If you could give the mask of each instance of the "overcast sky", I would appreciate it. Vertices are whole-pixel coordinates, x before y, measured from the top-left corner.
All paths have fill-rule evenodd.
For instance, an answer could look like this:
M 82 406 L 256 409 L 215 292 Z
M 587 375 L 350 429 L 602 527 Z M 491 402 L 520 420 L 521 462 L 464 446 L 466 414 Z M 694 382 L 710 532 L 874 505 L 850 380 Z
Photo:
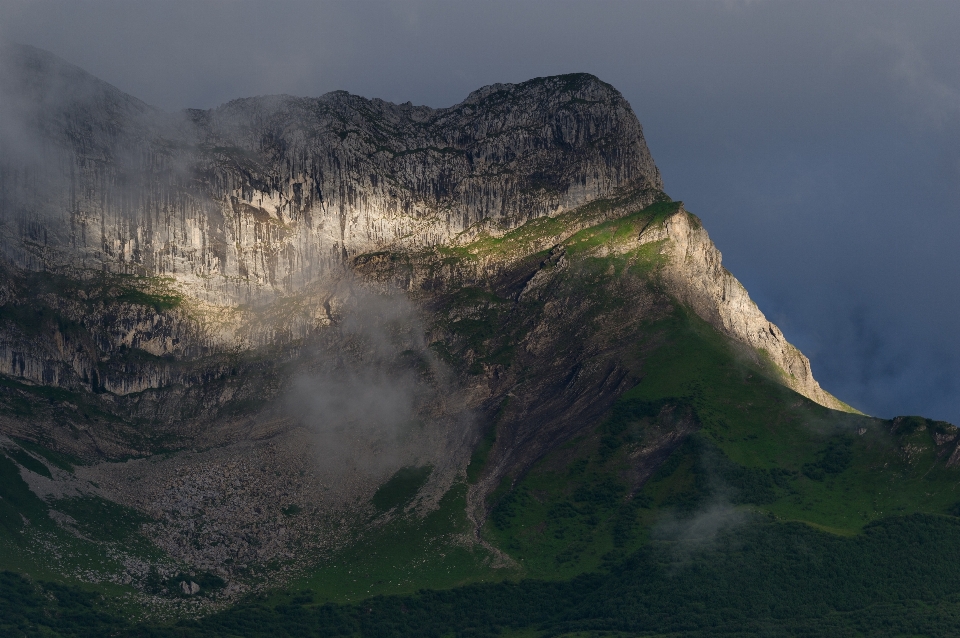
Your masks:
M 742 281 L 761 308 L 812 361 L 815 378 L 836 396 L 873 415 L 921 414 L 960 423 L 960 36 L 960 2 L 665 1 L 417 2 L 200 2 L 0 1 L 0 36 L 49 50 L 143 100 L 166 109 L 213 107 L 235 97 L 275 93 L 315 95 L 338 89 L 397 102 L 450 106 L 481 85 L 576 71 L 592 72 L 621 90 L 637 112 L 669 194 L 700 216 L 724 255 L 724 264 Z

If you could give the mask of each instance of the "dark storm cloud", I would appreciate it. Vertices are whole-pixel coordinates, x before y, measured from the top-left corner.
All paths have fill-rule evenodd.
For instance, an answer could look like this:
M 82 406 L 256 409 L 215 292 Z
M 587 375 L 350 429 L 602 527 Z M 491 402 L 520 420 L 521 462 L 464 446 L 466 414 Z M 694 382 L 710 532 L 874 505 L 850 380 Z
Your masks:
M 591 71 L 620 89 L 638 112 L 669 193 L 702 217 L 730 267 L 772 319 L 813 359 L 814 373 L 826 388 L 867 412 L 885 416 L 914 412 L 960 422 L 960 271 L 957 247 L 960 229 L 960 5 L 955 2 L 571 2 L 163 2 L 0 2 L 0 35 L 45 48 L 161 108 L 210 107 L 239 96 L 275 93 L 314 95 L 337 89 L 393 101 L 448 106 L 481 85 L 573 71 Z

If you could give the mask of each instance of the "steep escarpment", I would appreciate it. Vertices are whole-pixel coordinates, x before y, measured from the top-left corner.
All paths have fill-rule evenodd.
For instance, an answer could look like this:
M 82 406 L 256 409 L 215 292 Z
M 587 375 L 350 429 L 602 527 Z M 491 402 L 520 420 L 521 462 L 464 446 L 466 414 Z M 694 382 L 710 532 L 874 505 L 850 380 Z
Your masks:
M 605 201 L 558 216 L 550 222 L 534 222 L 497 238 L 482 238 L 453 250 L 442 246 L 411 253 L 373 254 L 356 259 L 355 270 L 365 279 L 401 288 L 433 310 L 436 323 L 432 333 L 435 349 L 467 371 L 464 382 L 474 405 L 497 435 L 485 454 L 484 469 L 471 493 L 477 519 L 483 521 L 488 497 L 504 482 L 516 481 L 545 456 L 602 422 L 619 396 L 646 383 L 650 357 L 671 347 L 666 325 L 689 312 L 723 336 L 732 349 L 728 355 L 812 401 L 841 411 L 851 409 L 818 387 L 806 359 L 759 310 L 736 279 L 720 265 L 720 255 L 697 219 L 678 202 L 664 200 L 649 206 L 628 199 Z M 637 454 L 633 470 L 645 478 L 696 425 L 679 398 L 660 435 Z
M 664 241 L 663 252 L 668 257 L 662 274 L 671 292 L 703 319 L 731 338 L 748 346 L 774 365 L 783 384 L 817 403 L 838 410 L 851 411 L 850 407 L 823 390 L 813 376 L 809 360 L 795 347 L 787 341 L 780 329 L 766 318 L 737 279 L 721 265 L 722 257 L 698 219 L 682 209 L 663 222 L 644 229 L 639 238 L 640 243 Z
M 0 310 L 0 369 L 18 383 L 85 394 L 141 434 L 137 444 L 99 429 L 110 454 L 150 451 L 158 440 L 196 441 L 196 432 L 227 434 L 218 424 L 239 404 L 255 414 L 276 399 L 306 351 L 333 358 L 339 345 L 329 329 L 342 319 L 337 309 L 351 295 L 351 276 L 414 295 L 431 316 L 447 294 L 473 287 L 519 304 L 542 304 L 557 317 L 523 320 L 533 340 L 518 333 L 491 352 L 462 350 L 466 368 L 494 375 L 490 383 L 474 387 L 473 404 L 486 413 L 514 389 L 494 362 L 509 352 L 530 352 L 544 374 L 525 391 L 537 418 L 525 421 L 513 449 L 535 459 L 545 424 L 591 420 L 640 377 L 618 363 L 618 341 L 593 342 L 581 325 L 596 312 L 596 301 L 573 287 L 554 300 L 550 282 L 568 265 L 565 244 L 574 235 L 630 215 L 666 197 L 636 117 L 618 91 L 587 74 L 560 76 L 482 88 L 446 110 L 395 104 L 335 92 L 315 99 L 279 96 L 239 99 L 212 110 L 164 114 L 40 50 L 15 46 L 3 52 L 4 120 L 4 148 L 0 162 L 0 236 L 8 274 Z M 726 335 L 773 363 L 785 385 L 826 406 L 845 407 L 818 387 L 807 361 L 756 308 L 740 285 L 721 267 L 719 254 L 700 227 L 679 214 L 648 226 L 627 248 L 604 244 L 601 257 L 667 239 L 658 276 L 673 296 Z M 620 298 L 625 314 L 609 313 L 606 325 L 621 332 L 651 317 L 646 309 L 665 305 L 639 293 L 642 286 Z M 446 316 L 438 325 L 490 324 L 490 315 Z M 240 388 L 251 374 L 260 392 Z M 542 358 L 563 350 L 548 366 Z M 578 388 L 566 396 L 560 386 Z
M 176 278 L 195 295 L 219 303 L 231 303 L 267 292 L 292 292 L 338 268 L 351 256 L 390 247 L 418 247 L 453 241 L 483 231 L 496 234 L 535 218 L 556 213 L 624 191 L 662 187 L 633 110 L 616 90 L 592 76 L 582 74 L 532 80 L 518 85 L 495 85 L 473 92 L 463 103 L 444 109 L 396 105 L 337 92 L 317 98 L 275 96 L 237 100 L 209 111 L 163 114 L 44 52 L 26 47 L 11 47 L 3 52 L 4 111 L 17 130 L 4 130 L 6 150 L 0 160 L 2 251 L 17 266 L 32 270 L 61 266 Z

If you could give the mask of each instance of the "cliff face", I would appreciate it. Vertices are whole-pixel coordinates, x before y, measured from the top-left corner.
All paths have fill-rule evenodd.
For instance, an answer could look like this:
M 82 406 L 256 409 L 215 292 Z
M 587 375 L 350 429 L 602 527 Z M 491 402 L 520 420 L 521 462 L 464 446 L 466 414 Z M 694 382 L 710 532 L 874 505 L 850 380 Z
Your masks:
M 395 247 L 413 248 L 451 242 L 483 232 L 497 234 L 534 218 L 556 214 L 596 199 L 639 188 L 662 187 L 633 110 L 616 90 L 590 75 L 570 75 L 481 88 L 460 104 L 444 109 L 397 105 L 336 92 L 317 98 L 274 96 L 236 100 L 214 110 L 164 114 L 42 51 L 19 46 L 3 52 L 4 112 L 18 131 L 4 131 L 8 149 L 0 160 L 0 217 L 3 255 L 28 271 L 61 266 L 175 278 L 197 296 L 224 305 L 269 292 L 291 294 L 358 254 Z
M 673 294 L 702 318 L 729 337 L 751 348 L 774 365 L 783 384 L 817 403 L 834 409 L 848 411 L 849 407 L 822 389 L 813 376 L 808 358 L 787 341 L 780 329 L 766 318 L 737 279 L 721 265 L 722 257 L 698 219 L 682 210 L 661 223 L 645 229 L 638 240 L 643 243 L 665 240 L 662 251 L 668 258 L 662 274 Z

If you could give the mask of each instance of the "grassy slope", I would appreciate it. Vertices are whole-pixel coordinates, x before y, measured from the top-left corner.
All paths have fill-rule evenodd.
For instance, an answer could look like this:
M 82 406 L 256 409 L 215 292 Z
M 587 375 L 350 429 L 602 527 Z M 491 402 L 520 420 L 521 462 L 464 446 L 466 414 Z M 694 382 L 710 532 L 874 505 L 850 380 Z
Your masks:
M 695 521 L 699 514 L 733 509 L 764 512 L 782 521 L 799 521 L 840 536 L 859 534 L 865 525 L 886 516 L 919 513 L 949 514 L 956 511 L 960 472 L 946 466 L 933 437 L 938 424 L 920 419 L 892 434 L 893 422 L 829 411 L 772 382 L 759 370 L 735 358 L 728 345 L 698 319 L 680 312 L 652 328 L 663 332 L 667 341 L 646 363 L 647 377 L 619 400 L 608 420 L 593 432 L 571 442 L 546 457 L 506 494 L 495 494 L 496 506 L 485 530 L 487 536 L 523 563 L 529 575 L 541 578 L 563 577 L 598 567 L 643 544 L 651 529 L 666 520 Z M 702 427 L 672 454 L 655 475 L 630 499 L 629 459 L 656 426 L 653 417 L 664 404 L 691 408 Z
M 309 592 L 293 592 L 282 600 L 252 601 L 198 621 L 183 621 L 169 627 L 132 626 L 127 620 L 96 613 L 96 601 L 69 588 L 32 584 L 10 574 L 0 574 L 0 596 L 17 604 L 0 607 L 0 628 L 6 635 L 129 636 L 412 636 L 600 636 L 623 635 L 662 636 L 954 636 L 960 628 L 960 564 L 946 559 L 960 551 L 960 521 L 951 517 L 917 515 L 887 519 L 866 527 L 862 535 L 844 538 L 801 524 L 746 520 L 736 529 L 718 534 L 710 544 L 655 540 L 604 572 L 558 582 L 535 580 L 477 585 L 399 596 L 375 596 L 355 605 L 317 605 Z
M 120 584 L 125 561 L 148 561 L 162 558 L 161 552 L 139 533 L 140 524 L 146 519 L 134 510 L 91 496 L 42 500 L 32 493 L 20 475 L 20 465 L 42 473 L 51 471 L 39 458 L 44 458 L 50 465 L 70 468 L 69 459 L 25 442 L 22 448 L 6 448 L 0 456 L 0 569 L 10 570 L 43 579 L 51 579 L 80 586 L 84 590 L 106 593 L 116 600 L 134 592 L 132 588 Z M 73 520 L 65 525 L 57 524 L 49 514 L 51 508 Z
M 945 447 L 936 445 L 936 434 L 956 435 L 952 425 L 915 418 L 899 423 L 828 410 L 775 383 L 775 375 L 757 366 L 701 319 L 677 305 L 669 317 L 649 324 L 641 337 L 623 348 L 637 352 L 634 360 L 642 360 L 642 381 L 621 397 L 604 424 L 544 458 L 510 491 L 493 494 L 494 512 L 484 531 L 486 536 L 520 561 L 530 576 L 558 578 L 598 567 L 618 554 L 639 546 L 659 520 L 693 517 L 698 511 L 737 508 L 764 512 L 782 521 L 800 521 L 839 535 L 855 535 L 867 524 L 884 516 L 917 513 L 951 514 L 960 498 L 960 469 L 946 467 Z M 656 204 L 647 211 L 582 231 L 566 242 L 572 270 L 588 270 L 594 275 L 589 292 L 601 308 L 617 302 L 602 295 L 613 288 L 602 278 L 647 277 L 652 270 L 640 267 L 654 258 L 639 251 L 601 259 L 588 249 L 634 231 L 650 217 L 669 215 L 670 204 Z M 665 405 L 691 410 L 701 427 L 633 497 L 629 477 L 631 460 L 657 428 L 653 414 Z
M 307 575 L 289 585 L 291 591 L 308 591 L 316 601 L 355 602 L 375 595 L 413 593 L 424 587 L 447 588 L 484 580 L 493 580 L 504 577 L 490 568 L 490 554 L 481 547 L 466 541 L 471 532 L 465 513 L 465 485 L 459 484 L 448 492 L 437 509 L 422 518 L 398 508 L 391 522 L 359 536 L 355 543 L 323 561 Z M 356 523 L 355 529 L 364 530 L 370 520 Z M 286 595 L 282 591 L 275 600 L 284 600 Z

